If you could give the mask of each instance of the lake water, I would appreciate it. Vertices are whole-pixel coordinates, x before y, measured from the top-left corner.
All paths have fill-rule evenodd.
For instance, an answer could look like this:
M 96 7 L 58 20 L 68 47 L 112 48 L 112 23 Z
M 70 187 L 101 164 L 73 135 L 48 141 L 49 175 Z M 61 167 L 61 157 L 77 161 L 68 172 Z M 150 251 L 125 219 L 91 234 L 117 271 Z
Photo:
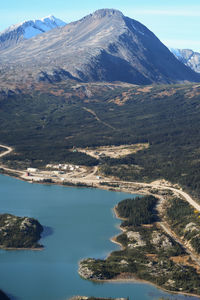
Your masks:
M 138 283 L 111 283 L 97 284 L 81 279 L 78 274 L 78 263 L 80 259 L 87 257 L 104 258 L 113 250 L 120 249 L 117 245 L 112 243 L 109 239 L 120 232 L 117 226 L 121 223 L 115 217 L 112 211 L 117 202 L 130 196 L 126 194 L 95 189 L 77 188 L 71 188 L 59 186 L 47 185 L 31 184 L 12 178 L 6 176 L 0 175 L 0 212 L 14 214 L 20 216 L 27 216 L 36 218 L 42 225 L 51 227 L 52 234 L 43 237 L 40 242 L 45 246 L 45 250 L 39 251 L 24 250 L 12 251 L 0 250 L 0 288 L 17 300 L 64 300 L 74 295 L 79 295 L 109 297 L 128 297 L 132 300 L 140 300 L 159 299 L 161 296 L 169 299 L 198 299 L 194 297 L 179 296 L 167 294 L 151 285 Z

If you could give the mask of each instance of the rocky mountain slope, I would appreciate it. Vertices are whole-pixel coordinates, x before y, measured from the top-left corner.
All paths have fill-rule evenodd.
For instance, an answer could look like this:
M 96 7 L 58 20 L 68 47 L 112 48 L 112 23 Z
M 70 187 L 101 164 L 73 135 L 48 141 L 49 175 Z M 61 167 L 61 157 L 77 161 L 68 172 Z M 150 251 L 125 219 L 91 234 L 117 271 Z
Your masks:
M 192 69 L 196 72 L 200 73 L 200 53 L 194 51 L 190 49 L 172 49 L 174 48 L 170 49 L 177 59 Z
M 84 81 L 120 81 L 138 84 L 167 83 L 190 81 L 200 81 L 200 76 L 177 60 L 171 52 L 161 43 L 157 37 L 142 24 L 125 16 L 119 11 L 111 9 L 101 9 L 89 15 L 78 21 L 42 34 L 20 43 L 16 47 L 7 49 L 0 52 L 0 79 L 10 80 L 11 83 L 21 79 L 25 81 L 41 80 L 51 82 L 58 81 L 65 78 L 74 78 Z
M 20 41 L 24 40 L 29 39 L 39 34 L 46 32 L 55 28 L 63 26 L 67 24 L 61 20 L 56 18 L 53 16 L 49 16 L 38 20 L 34 20 L 26 21 L 22 23 L 11 26 L 7 29 L 2 32 L 0 32 L 0 50 L 7 48 L 16 46 Z

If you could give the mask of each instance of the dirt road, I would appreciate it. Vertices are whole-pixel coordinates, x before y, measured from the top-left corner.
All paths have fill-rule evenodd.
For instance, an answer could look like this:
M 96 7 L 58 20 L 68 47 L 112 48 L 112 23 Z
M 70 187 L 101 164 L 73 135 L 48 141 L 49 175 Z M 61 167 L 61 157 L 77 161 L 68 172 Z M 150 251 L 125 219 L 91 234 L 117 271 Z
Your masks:
M 85 107 L 83 107 L 83 109 L 93 115 L 97 121 L 101 123 L 107 127 L 112 128 L 110 129 L 116 130 L 116 128 L 115 128 L 109 124 L 103 121 L 98 117 L 94 111 Z
M 96 166 L 89 171 L 83 171 L 74 177 L 69 174 L 66 179 L 73 183 L 82 183 L 86 184 L 90 186 L 93 185 L 98 188 L 102 188 L 101 182 L 109 184 L 113 183 L 118 185 L 120 190 L 123 191 L 133 192 L 137 193 L 137 188 L 139 188 L 138 192 L 148 192 L 148 189 L 166 190 L 170 190 L 177 195 L 182 197 L 191 205 L 197 210 L 200 211 L 200 205 L 195 201 L 185 192 L 180 189 L 175 188 L 167 184 L 160 181 L 150 183 L 132 182 L 116 180 L 112 180 L 112 178 L 104 177 L 99 180 L 96 175 L 98 174 L 98 166 Z M 161 228 L 175 240 L 184 247 L 186 251 L 200 267 L 200 260 L 198 256 L 190 250 L 180 238 L 176 236 L 176 235 L 171 229 L 167 223 L 163 220 L 159 223 Z M 18 174 L 23 180 L 26 173 L 26 170 L 22 171 L 5 167 L 7 166 L 0 165 L 0 168 L 4 169 L 5 171 L 10 172 L 14 174 Z M 5 151 L 0 154 L 0 157 L 6 156 L 13 151 L 13 148 L 8 146 L 2 145 L 0 143 L 0 147 L 5 148 Z M 159 197 L 161 201 L 162 201 L 162 197 Z M 42 170 L 41 173 L 42 175 Z
M 15 173 L 19 175 L 23 175 L 26 173 L 23 171 L 21 171 L 14 169 L 7 168 L 6 166 L 2 165 L 0 165 L 0 169 L 1 168 L 6 171 L 8 172 Z M 6 151 L 1 153 L 0 156 L 1 157 L 5 156 L 12 152 L 13 150 L 13 148 L 5 145 L 0 144 L 0 147 L 7 149 Z
M 152 185 L 152 187 L 159 189 L 159 188 L 173 191 L 174 192 L 181 196 L 192 206 L 197 210 L 200 211 L 200 205 L 195 201 L 185 192 L 181 190 L 170 187 L 162 186 L 158 185 L 154 184 L 156 185 Z
M 178 243 L 183 247 L 187 254 L 189 254 L 193 260 L 194 261 L 200 266 L 200 259 L 198 255 L 197 255 L 186 246 L 184 242 L 170 229 L 169 225 L 165 222 L 159 222 L 160 227 L 170 236 Z
M 193 200 L 192 197 L 185 192 L 179 189 L 174 188 L 170 186 L 163 185 L 154 183 L 150 183 L 132 182 L 122 181 L 116 180 L 115 182 L 119 184 L 126 184 L 130 185 L 137 186 L 149 188 L 153 188 L 163 190 L 170 190 L 177 194 L 177 195 L 181 196 L 191 205 L 197 210 L 200 211 L 200 204 Z M 98 167 L 95 167 L 92 172 L 83 177 L 86 177 L 84 178 L 76 178 L 76 182 L 77 180 L 80 182 L 82 181 L 89 184 L 96 183 L 100 182 L 96 178 L 95 174 L 97 173 Z M 0 158 L 7 155 L 13 151 L 13 148 L 5 145 L 0 144 L 0 148 L 1 147 L 6 149 L 6 151 L 0 154 Z M 15 169 L 11 169 L 4 166 L 0 165 L 0 167 L 7 171 L 12 172 L 19 174 L 25 174 L 25 171 L 20 171 Z M 109 177 L 101 180 L 102 181 L 106 182 L 110 182 L 112 181 Z M 85 108 L 85 109 L 89 111 L 89 110 Z M 90 113 L 92 113 L 91 110 Z
M 6 156 L 7 155 L 14 150 L 13 149 L 13 148 L 8 146 L 2 145 L 0 143 L 0 147 L 7 149 L 6 151 L 0 154 L 0 157 Z

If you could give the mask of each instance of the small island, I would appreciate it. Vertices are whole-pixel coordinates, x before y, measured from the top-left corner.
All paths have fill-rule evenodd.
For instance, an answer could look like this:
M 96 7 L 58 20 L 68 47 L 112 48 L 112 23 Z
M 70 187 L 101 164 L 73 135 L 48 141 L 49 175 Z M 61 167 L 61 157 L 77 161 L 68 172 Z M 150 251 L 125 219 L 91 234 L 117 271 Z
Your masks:
M 43 228 L 41 224 L 36 220 L 32 218 L 24 217 L 20 217 L 9 214 L 0 214 L 0 248 L 3 249 L 40 249 L 44 246 L 39 245 L 37 241 L 41 238 L 41 234 L 43 230 Z
M 149 195 L 132 199 L 126 199 L 120 202 L 115 208 L 115 213 L 122 221 L 120 228 L 123 232 L 112 240 L 121 245 L 122 250 L 113 252 L 105 259 L 97 259 L 91 258 L 83 259 L 79 265 L 79 272 L 80 276 L 86 279 L 97 281 L 115 280 L 119 281 L 128 280 L 144 280 L 161 287 L 166 290 L 176 292 L 200 295 L 200 278 L 199 253 L 197 245 L 199 240 L 199 235 L 197 229 L 200 223 L 199 219 L 199 215 L 194 212 L 187 202 L 169 194 L 159 198 Z M 180 240 L 167 226 L 167 222 L 172 224 L 172 214 L 175 210 L 178 217 L 173 222 L 174 231 L 179 232 L 175 229 L 180 225 L 182 230 Z M 195 246 L 189 250 L 185 246 L 189 242 L 188 238 L 192 239 L 190 244 Z

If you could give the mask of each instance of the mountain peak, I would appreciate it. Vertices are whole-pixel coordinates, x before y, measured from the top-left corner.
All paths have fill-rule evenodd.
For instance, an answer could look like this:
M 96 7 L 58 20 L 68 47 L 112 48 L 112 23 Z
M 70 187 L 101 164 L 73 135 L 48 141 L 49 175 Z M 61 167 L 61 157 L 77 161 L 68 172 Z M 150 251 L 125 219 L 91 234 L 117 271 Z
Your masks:
M 7 48 L 14 45 L 18 44 L 20 41 L 32 38 L 39 34 L 49 31 L 54 28 L 61 27 L 66 25 L 66 23 L 59 19 L 54 17 L 55 16 L 51 15 L 41 19 L 37 19 L 33 20 L 25 21 L 15 25 L 13 25 L 8 28 L 2 32 L 0 32 L 0 49 Z
M 171 48 L 170 51 L 174 54 L 176 58 L 187 66 L 194 70 L 195 72 L 200 73 L 200 53 L 196 52 L 190 49 L 181 49 Z
M 109 17 L 117 16 L 118 17 L 122 17 L 123 15 L 121 11 L 114 9 L 98 9 L 100 10 L 96 10 L 92 15 L 92 16 L 100 18 L 103 18 L 108 16 Z
M 168 83 L 191 81 L 200 81 L 200 76 L 180 62 L 173 55 L 147 27 L 136 21 L 123 15 L 120 11 L 113 9 L 100 9 L 78 21 L 70 23 L 62 29 L 50 30 L 44 34 L 25 41 L 15 42 L 18 46 L 7 51 L 6 46 L 2 49 L 0 57 L 0 71 L 5 65 L 11 77 L 17 75 L 17 80 L 23 79 L 31 75 L 36 80 L 41 80 L 53 82 L 68 78 L 73 78 L 84 81 L 122 81 L 137 84 Z M 24 36 L 24 32 L 14 32 L 13 35 Z M 11 41 L 12 35 L 7 38 L 8 43 Z M 45 19 L 45 26 L 49 23 Z M 52 22 L 51 17 L 47 19 Z M 0 47 L 1 45 L 1 35 L 0 37 Z M 15 74 L 12 70 L 17 70 Z
M 42 22 L 48 23 L 52 23 L 56 25 L 56 27 L 61 27 L 66 25 L 67 24 L 63 21 L 57 18 L 53 15 L 48 15 L 50 16 L 47 16 L 41 19 Z M 35 21 L 37 21 L 36 19 Z

